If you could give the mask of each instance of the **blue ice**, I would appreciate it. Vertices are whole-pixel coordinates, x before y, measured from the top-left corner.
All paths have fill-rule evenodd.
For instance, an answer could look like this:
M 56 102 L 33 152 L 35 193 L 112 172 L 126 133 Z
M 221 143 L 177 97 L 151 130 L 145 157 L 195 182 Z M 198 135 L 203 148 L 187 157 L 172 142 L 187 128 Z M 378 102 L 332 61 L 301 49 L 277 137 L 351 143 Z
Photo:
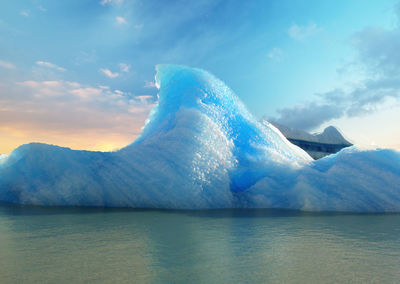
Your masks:
M 159 102 L 152 111 L 141 134 L 133 143 L 118 151 L 112 152 L 79 151 L 51 145 L 33 143 L 20 146 L 9 155 L 0 157 L 0 200 L 12 203 L 51 206 L 93 206 L 188 209 L 229 208 L 280 208 L 316 211 L 391 212 L 400 212 L 400 153 L 393 150 L 362 151 L 353 147 L 316 161 L 312 160 L 306 152 L 291 143 L 271 124 L 258 122 L 247 110 L 235 94 L 221 81 L 206 71 L 177 65 L 158 65 L 156 79 L 159 90 Z

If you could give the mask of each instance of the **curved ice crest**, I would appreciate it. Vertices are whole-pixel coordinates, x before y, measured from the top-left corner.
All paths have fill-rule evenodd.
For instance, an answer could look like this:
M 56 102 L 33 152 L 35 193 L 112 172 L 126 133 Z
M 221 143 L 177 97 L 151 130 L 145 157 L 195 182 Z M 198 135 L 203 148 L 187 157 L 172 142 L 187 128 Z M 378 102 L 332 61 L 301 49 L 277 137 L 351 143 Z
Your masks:
M 0 200 L 20 204 L 80 206 L 100 206 L 185 209 L 254 207 L 261 208 L 285 208 L 309 210 L 325 210 L 369 212 L 400 211 L 400 153 L 390 150 L 362 151 L 352 148 L 314 162 L 304 151 L 292 144 L 272 125 L 257 122 L 230 89 L 222 82 L 206 71 L 173 65 L 159 65 L 157 69 L 156 81 L 159 86 L 159 102 L 152 112 L 139 138 L 130 145 L 116 152 L 102 152 L 76 151 L 56 146 L 34 143 L 20 146 L 7 157 L 0 160 Z

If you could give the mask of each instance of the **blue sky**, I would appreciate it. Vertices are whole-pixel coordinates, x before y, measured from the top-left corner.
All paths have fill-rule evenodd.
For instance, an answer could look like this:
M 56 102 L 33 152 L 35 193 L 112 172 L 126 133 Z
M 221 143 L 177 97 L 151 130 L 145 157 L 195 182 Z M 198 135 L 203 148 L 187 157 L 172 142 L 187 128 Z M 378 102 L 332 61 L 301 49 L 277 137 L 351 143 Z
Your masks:
M 400 11 L 398 1 L 244 1 L 169 1 L 89 0 L 53 1 L 28 0 L 24 1 L 0 1 L 0 98 L 2 106 L 0 110 L 0 152 L 6 152 L 22 143 L 36 141 L 59 144 L 76 148 L 109 150 L 129 142 L 137 135 L 155 100 L 156 90 L 152 84 L 155 65 L 161 63 L 183 64 L 208 70 L 227 83 L 237 94 L 256 117 L 268 117 L 290 126 L 312 131 L 319 130 L 329 124 L 337 124 L 356 144 L 399 148 L 398 107 L 400 59 L 395 47 L 400 47 L 399 30 Z

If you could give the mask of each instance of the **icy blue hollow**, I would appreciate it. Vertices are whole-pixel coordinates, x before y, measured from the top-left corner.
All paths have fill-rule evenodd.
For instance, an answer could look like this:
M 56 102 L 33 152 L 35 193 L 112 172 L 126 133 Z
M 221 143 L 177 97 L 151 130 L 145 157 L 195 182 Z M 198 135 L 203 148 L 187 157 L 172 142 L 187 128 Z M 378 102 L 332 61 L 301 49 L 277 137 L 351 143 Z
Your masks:
M 159 65 L 157 69 L 156 80 L 159 90 L 159 102 L 152 112 L 141 134 L 135 142 L 116 152 L 101 152 L 81 151 L 50 145 L 35 143 L 20 146 L 8 156 L 0 156 L 0 200 L 12 203 L 51 206 L 92 206 L 191 209 L 224 208 L 281 208 L 317 211 L 400 212 L 400 153 L 393 150 L 362 151 L 353 147 L 317 161 L 312 160 L 303 150 L 292 144 L 274 127 L 268 123 L 263 124 L 254 119 L 234 93 L 221 81 L 206 71 L 173 65 Z

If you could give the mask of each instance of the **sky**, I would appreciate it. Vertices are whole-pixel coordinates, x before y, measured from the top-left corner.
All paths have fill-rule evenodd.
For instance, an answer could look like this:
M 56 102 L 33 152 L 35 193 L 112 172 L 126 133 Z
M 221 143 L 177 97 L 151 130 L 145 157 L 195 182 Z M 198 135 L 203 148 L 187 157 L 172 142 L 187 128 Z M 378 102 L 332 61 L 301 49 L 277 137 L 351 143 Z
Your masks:
M 41 142 L 79 149 L 107 151 L 118 149 L 131 142 L 139 135 L 149 112 L 157 100 L 157 90 L 154 85 L 155 65 L 162 63 L 181 64 L 208 70 L 232 88 L 257 119 L 266 118 L 291 127 L 317 133 L 329 125 L 337 126 L 350 141 L 361 147 L 378 147 L 400 149 L 400 30 L 400 1 L 328 0 L 269 0 L 239 1 L 199 0 L 195 1 L 83 0 L 56 1 L 48 0 L 30 0 L 12 1 L 0 0 L 0 153 L 8 153 L 20 145 L 29 142 Z

